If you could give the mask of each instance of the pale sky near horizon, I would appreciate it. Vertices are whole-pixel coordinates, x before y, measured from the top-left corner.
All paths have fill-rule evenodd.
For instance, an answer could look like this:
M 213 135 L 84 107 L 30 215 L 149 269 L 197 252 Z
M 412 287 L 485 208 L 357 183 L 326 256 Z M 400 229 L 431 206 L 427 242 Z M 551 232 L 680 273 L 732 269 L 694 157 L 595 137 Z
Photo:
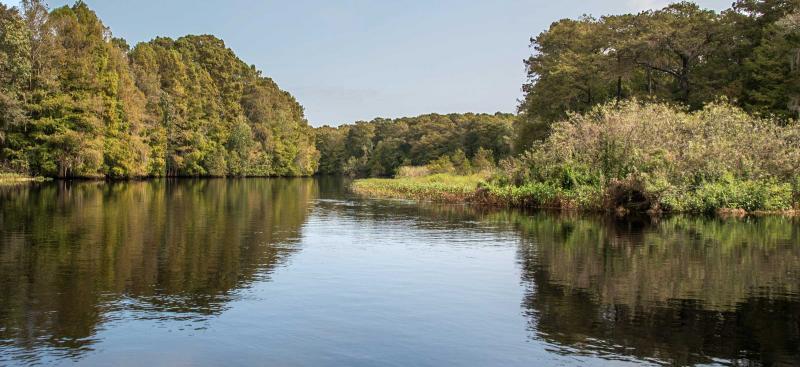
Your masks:
M 130 45 L 159 36 L 179 37 L 188 34 L 212 34 L 222 39 L 245 62 L 254 65 L 276 81 L 281 88 L 292 93 L 305 108 L 307 119 L 315 126 L 326 124 L 335 125 L 380 117 L 412 116 L 425 113 L 476 112 L 515 112 L 525 74 L 523 60 L 530 55 L 529 39 L 547 28 L 554 21 L 588 14 L 596 16 L 640 11 L 669 4 L 669 0 L 618 0 L 596 1 L 575 0 L 417 1 L 317 0 L 283 1 L 230 0 L 226 1 L 187 0 L 85 0 L 117 37 L 125 38 Z M 717 10 L 729 7 L 733 0 L 698 0 L 701 6 Z M 49 0 L 50 8 L 74 3 L 72 0 Z M 17 0 L 0 0 L 5 4 L 17 5 Z

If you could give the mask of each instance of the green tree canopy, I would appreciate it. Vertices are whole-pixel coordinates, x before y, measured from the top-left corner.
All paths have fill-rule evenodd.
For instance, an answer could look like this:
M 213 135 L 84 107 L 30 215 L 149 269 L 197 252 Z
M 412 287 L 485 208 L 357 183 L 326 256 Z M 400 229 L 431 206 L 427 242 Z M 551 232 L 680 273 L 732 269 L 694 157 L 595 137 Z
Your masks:
M 313 174 L 317 169 L 318 153 L 315 147 L 313 130 L 305 120 L 302 106 L 289 94 L 255 68 L 244 63 L 221 40 L 209 35 L 188 36 L 177 39 L 159 38 L 131 47 L 124 40 L 113 37 L 110 31 L 83 1 L 49 11 L 43 0 L 24 0 L 20 10 L 0 4 L 0 106 L 2 110 L 0 129 L 0 166 L 31 174 L 64 177 L 219 176 L 292 176 Z

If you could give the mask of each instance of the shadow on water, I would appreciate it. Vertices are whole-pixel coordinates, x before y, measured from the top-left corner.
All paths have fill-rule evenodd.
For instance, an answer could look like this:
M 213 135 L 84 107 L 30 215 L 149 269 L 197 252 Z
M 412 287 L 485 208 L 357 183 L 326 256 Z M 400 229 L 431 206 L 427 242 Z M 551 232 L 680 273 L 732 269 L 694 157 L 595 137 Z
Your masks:
M 38 349 L 55 348 L 73 357 L 92 349 L 98 329 L 109 320 L 113 312 L 123 311 L 137 319 L 156 318 L 199 319 L 220 314 L 235 296 L 235 291 L 255 281 L 268 278 L 271 270 L 294 252 L 317 188 L 312 179 L 254 180 L 165 180 L 142 182 L 58 182 L 0 189 L 0 343 L 24 352 L 20 355 L 7 357 L 36 360 Z

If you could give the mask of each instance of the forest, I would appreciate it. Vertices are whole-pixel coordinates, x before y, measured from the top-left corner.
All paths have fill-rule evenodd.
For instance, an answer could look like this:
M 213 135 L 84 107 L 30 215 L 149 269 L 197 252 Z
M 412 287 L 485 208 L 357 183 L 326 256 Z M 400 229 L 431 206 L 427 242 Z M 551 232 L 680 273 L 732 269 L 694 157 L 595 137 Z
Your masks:
M 354 176 L 395 176 L 401 166 L 422 166 L 438 160 L 445 165 L 453 163 L 457 166 L 470 165 L 470 160 L 478 159 L 490 165 L 512 154 L 515 116 L 511 114 L 496 113 L 492 115 L 467 113 L 446 115 L 432 114 L 409 118 L 389 119 L 378 118 L 371 121 L 333 127 L 325 126 L 317 128 L 316 145 L 321 154 L 319 172 L 325 174 L 342 174 Z
M 159 37 L 133 46 L 113 34 L 84 2 L 49 10 L 43 0 L 24 0 L 20 8 L 0 6 L 0 175 L 123 179 L 168 176 L 302 176 L 328 174 L 358 177 L 398 177 L 398 181 L 356 181 L 356 191 L 397 195 L 456 198 L 506 205 L 595 209 L 623 207 L 640 210 L 707 211 L 730 207 L 750 211 L 800 208 L 800 31 L 800 0 L 738 0 L 723 12 L 709 10 L 687 1 L 640 13 L 558 20 L 530 40 L 531 55 L 524 63 L 528 74 L 517 113 L 428 114 L 414 117 L 380 118 L 337 126 L 310 127 L 297 100 L 254 67 L 241 60 L 219 39 L 209 35 L 190 35 L 175 39 Z
M 529 82 L 524 85 L 525 99 L 519 106 L 520 120 L 518 141 L 520 151 L 547 135 L 552 122 L 567 118 L 570 113 L 586 113 L 599 104 L 630 99 L 669 102 L 695 111 L 722 98 L 752 114 L 771 116 L 782 121 L 798 117 L 800 110 L 800 75 L 797 71 L 800 64 L 799 41 L 800 17 L 797 0 L 738 0 L 728 9 L 719 13 L 690 2 L 678 2 L 662 9 L 631 14 L 561 20 L 552 24 L 548 30 L 531 39 L 532 56 L 526 61 Z
M 243 62 L 221 40 L 209 35 L 188 36 L 177 39 L 159 38 L 130 47 L 125 40 L 116 38 L 84 2 L 78 1 L 72 6 L 49 10 L 43 0 L 23 0 L 21 9 L 0 5 L 0 171 L 53 177 L 122 178 L 172 176 L 288 176 L 311 175 L 316 171 L 318 159 L 312 129 L 304 118 L 302 105 L 254 67 Z

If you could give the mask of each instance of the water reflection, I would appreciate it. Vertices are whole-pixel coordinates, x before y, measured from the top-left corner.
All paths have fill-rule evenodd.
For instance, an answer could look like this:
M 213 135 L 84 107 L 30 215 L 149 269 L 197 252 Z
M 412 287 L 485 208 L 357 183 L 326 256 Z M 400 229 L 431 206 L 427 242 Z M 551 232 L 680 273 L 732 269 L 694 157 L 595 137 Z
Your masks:
M 677 217 L 660 220 L 620 220 L 575 216 L 506 216 L 499 220 L 515 222 L 526 241 L 520 250 L 524 279 L 529 285 L 529 293 L 524 302 L 535 336 L 561 347 L 560 353 L 597 354 L 611 358 L 628 355 L 644 359 L 682 365 L 720 361 L 746 365 L 800 365 L 800 227 L 796 219 L 771 217 L 740 220 Z
M 112 311 L 127 310 L 130 318 L 200 318 L 221 313 L 235 291 L 258 279 L 268 277 L 271 269 L 292 253 L 316 190 L 313 180 L 163 180 L 125 183 L 69 182 L 3 188 L 0 193 L 0 346 L 12 345 L 22 353 L 14 358 L 35 358 L 37 348 L 56 347 L 69 355 L 77 355 L 91 348 L 97 328 L 109 320 Z
M 800 366 L 800 222 L 799 218 L 771 217 L 737 219 L 679 216 L 663 218 L 618 218 L 606 216 L 491 210 L 455 205 L 422 204 L 396 201 L 326 204 L 340 215 L 380 222 L 406 221 L 407 226 L 422 230 L 432 229 L 457 230 L 468 236 L 470 232 L 512 232 L 519 237 L 518 257 L 527 291 L 522 305 L 529 322 L 532 341 L 545 344 L 550 351 L 567 356 L 592 356 L 611 361 L 634 361 L 674 365 L 712 364 Z
M 434 365 L 451 364 L 520 365 L 528 363 L 547 365 L 616 364 L 621 361 L 662 364 L 800 365 L 800 219 L 774 217 L 726 220 L 695 217 L 621 219 L 599 216 L 526 212 L 353 198 L 339 178 L 279 180 L 191 180 L 114 183 L 58 183 L 0 188 L 0 363 L 73 362 L 107 364 L 125 354 L 91 355 L 100 343 L 109 349 L 132 342 L 167 355 L 184 353 L 221 362 L 234 358 L 254 363 L 268 357 L 277 364 L 369 364 Z M 104 330 L 149 321 L 203 328 L 204 320 L 217 320 L 203 336 L 174 337 L 159 333 L 110 343 Z M 288 263 L 280 281 L 269 282 L 277 266 Z M 243 288 L 259 289 L 258 297 L 242 300 Z M 259 348 L 247 349 L 238 345 L 244 334 Z M 365 350 L 356 360 L 353 350 Z M 201 351 L 187 346 L 202 343 Z

